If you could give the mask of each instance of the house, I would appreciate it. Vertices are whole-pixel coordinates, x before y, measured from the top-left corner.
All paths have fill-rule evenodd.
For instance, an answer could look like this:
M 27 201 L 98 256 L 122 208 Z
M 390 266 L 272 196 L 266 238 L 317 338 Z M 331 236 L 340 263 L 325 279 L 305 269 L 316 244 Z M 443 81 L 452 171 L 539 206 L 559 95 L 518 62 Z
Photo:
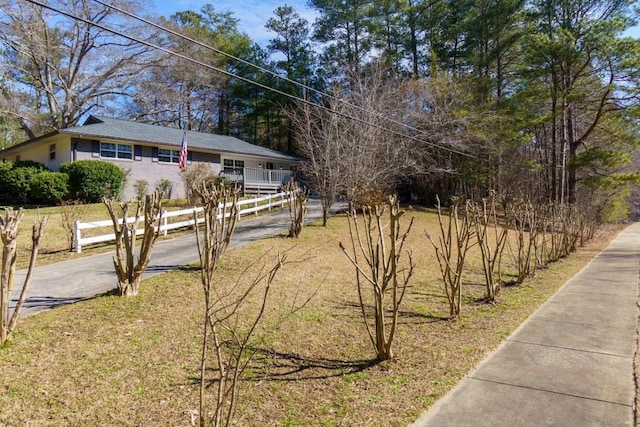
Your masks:
M 188 150 L 187 165 L 198 163 L 207 163 L 214 174 L 224 176 L 233 181 L 242 184 L 246 193 L 265 193 L 274 192 L 290 179 L 299 159 L 293 156 L 248 143 L 234 137 L 202 133 L 172 128 L 95 116 L 90 116 L 81 126 L 59 130 L 16 145 L 0 151 L 0 159 L 4 161 L 29 160 L 40 162 L 53 171 L 59 170 L 60 165 L 65 162 L 89 159 L 97 159 L 109 161 L 128 171 L 127 186 L 123 193 L 123 199 L 134 197 L 133 185 L 139 180 L 145 180 L 151 189 L 159 180 L 168 179 L 173 183 L 172 197 L 184 198 L 184 189 L 178 166 L 182 138 L 186 135 Z

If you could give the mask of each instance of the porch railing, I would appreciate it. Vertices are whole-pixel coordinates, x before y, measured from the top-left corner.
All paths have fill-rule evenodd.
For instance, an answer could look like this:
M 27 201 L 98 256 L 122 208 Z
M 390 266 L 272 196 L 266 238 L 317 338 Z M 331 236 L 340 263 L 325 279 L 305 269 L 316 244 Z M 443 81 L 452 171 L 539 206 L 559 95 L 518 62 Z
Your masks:
M 225 171 L 220 172 L 220 175 L 235 183 L 244 183 L 245 186 L 253 186 L 261 184 L 269 184 L 278 186 L 287 183 L 293 175 L 293 172 L 289 170 L 274 170 L 258 168 L 244 168 L 241 174 L 241 170 Z
M 244 168 L 245 184 L 250 183 L 284 184 L 289 181 L 293 173 L 291 170 L 274 170 L 266 169 Z

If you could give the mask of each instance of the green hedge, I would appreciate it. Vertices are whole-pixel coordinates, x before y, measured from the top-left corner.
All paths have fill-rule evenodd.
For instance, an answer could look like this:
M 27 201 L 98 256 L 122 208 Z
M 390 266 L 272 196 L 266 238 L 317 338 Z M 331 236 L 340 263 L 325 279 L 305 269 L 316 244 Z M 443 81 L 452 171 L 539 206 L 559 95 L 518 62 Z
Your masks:
M 32 201 L 50 204 L 56 204 L 68 197 L 69 191 L 69 179 L 68 174 L 56 172 L 41 172 L 32 178 L 30 186 L 30 193 Z
M 32 202 L 31 197 L 31 184 L 34 177 L 42 172 L 48 171 L 47 167 L 40 163 L 31 161 L 4 162 L 0 167 L 0 199 L 8 203 L 18 203 L 22 204 Z
M 106 161 L 96 160 L 83 160 L 74 162 L 63 163 L 60 168 L 60 172 L 68 174 L 69 180 L 69 194 L 71 198 L 81 200 L 87 203 L 92 203 L 101 201 L 103 197 L 112 198 L 116 198 L 120 195 L 124 182 L 124 174 L 122 170 L 115 165 Z

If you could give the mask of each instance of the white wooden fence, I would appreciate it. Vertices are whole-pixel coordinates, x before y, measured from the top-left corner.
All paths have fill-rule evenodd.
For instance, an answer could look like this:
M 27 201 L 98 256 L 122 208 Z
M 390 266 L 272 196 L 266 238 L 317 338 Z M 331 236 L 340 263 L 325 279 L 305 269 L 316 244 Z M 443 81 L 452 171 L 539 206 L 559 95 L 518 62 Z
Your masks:
M 168 230 L 172 230 L 194 225 L 194 213 L 196 217 L 198 224 L 204 222 L 204 218 L 197 215 L 203 211 L 203 207 L 194 207 L 192 208 L 176 211 L 163 211 L 161 215 L 161 225 L 160 230 L 162 235 L 166 236 Z M 241 200 L 237 202 L 238 208 L 237 214 L 238 218 L 243 215 L 252 213 L 256 214 L 264 209 L 270 211 L 274 207 L 280 207 L 285 205 L 288 201 L 288 193 L 279 193 L 259 197 L 248 200 Z M 104 228 L 108 227 L 113 231 L 113 221 L 111 219 L 107 220 L 84 222 L 75 221 L 75 241 L 76 253 L 80 253 L 84 245 L 115 240 L 115 234 L 113 233 L 82 238 L 82 230 L 97 228 Z M 189 219 L 172 222 L 171 218 L 189 215 Z M 144 234 L 144 228 L 136 228 L 136 234 Z M 131 223 L 135 222 L 135 217 L 128 217 L 126 223 Z M 143 217 L 138 220 L 143 221 Z M 222 219 L 219 213 L 219 219 Z

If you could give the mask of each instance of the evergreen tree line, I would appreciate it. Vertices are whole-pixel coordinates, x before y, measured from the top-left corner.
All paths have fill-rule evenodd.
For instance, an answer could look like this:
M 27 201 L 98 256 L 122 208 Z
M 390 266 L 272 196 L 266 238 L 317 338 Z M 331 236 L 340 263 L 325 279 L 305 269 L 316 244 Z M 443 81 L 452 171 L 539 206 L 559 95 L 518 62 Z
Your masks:
M 394 129 L 399 144 L 417 153 L 411 169 L 398 165 L 396 178 L 410 178 L 420 186 L 420 194 L 457 194 L 479 198 L 487 188 L 495 189 L 504 199 L 527 198 L 562 204 L 580 202 L 612 204 L 639 178 L 631 164 L 638 139 L 638 84 L 640 60 L 640 41 L 623 35 L 636 22 L 637 8 L 630 0 L 388 0 L 366 1 L 310 0 L 318 18 L 310 23 L 288 5 L 278 6 L 264 24 L 274 37 L 262 47 L 239 29 L 239 18 L 206 4 L 199 11 L 185 10 L 167 17 L 152 18 L 155 22 L 242 60 L 237 60 L 187 40 L 156 29 L 91 0 L 59 0 L 48 2 L 76 15 L 118 29 L 265 86 L 258 87 L 139 44 L 121 40 L 103 30 L 44 11 L 23 0 L 0 0 L 0 47 L 3 72 L 0 76 L 0 136 L 7 145 L 57 129 L 75 125 L 86 113 L 103 114 L 181 128 L 232 135 L 274 149 L 299 154 L 299 129 L 294 125 L 302 108 L 291 96 L 328 106 L 336 103 L 321 93 L 331 93 L 339 99 L 357 100 L 359 87 L 392 87 L 404 101 L 392 111 L 378 110 L 395 121 L 377 124 Z M 145 3 L 119 0 L 112 4 L 143 16 Z M 248 64 L 254 64 L 273 71 L 267 74 Z M 316 120 L 323 120 L 322 114 L 310 115 Z

